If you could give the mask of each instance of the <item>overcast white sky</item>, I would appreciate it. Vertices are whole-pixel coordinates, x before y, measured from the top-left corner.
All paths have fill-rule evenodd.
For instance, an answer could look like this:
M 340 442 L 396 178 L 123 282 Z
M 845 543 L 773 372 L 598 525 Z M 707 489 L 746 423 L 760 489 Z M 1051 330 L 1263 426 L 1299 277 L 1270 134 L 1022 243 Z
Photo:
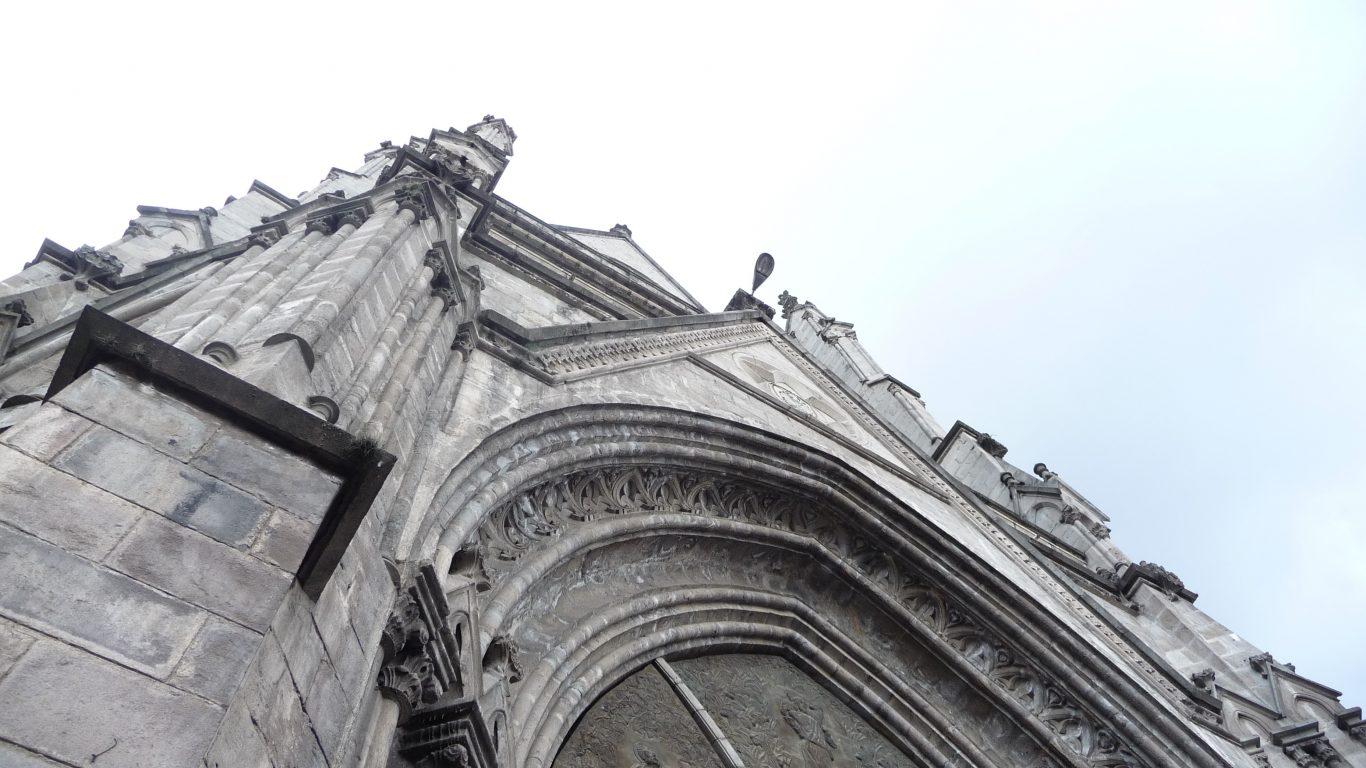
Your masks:
M 777 256 L 777 272 L 760 294 L 771 302 L 783 288 L 848 321 L 888 370 L 919 389 L 944 426 L 959 418 L 1002 439 L 1022 467 L 1042 459 L 1111 515 L 1117 542 L 1134 558 L 1160 562 L 1182 576 L 1208 612 L 1311 677 L 1345 691 L 1345 705 L 1366 705 L 1366 505 L 1364 501 L 1366 280 L 1366 5 L 1357 2 L 1195 3 L 901 4 L 897 13 L 872 4 L 657 4 L 241 3 L 26 4 L 9 10 L 0 35 L 5 107 L 0 272 L 17 271 L 46 236 L 69 246 L 116 240 L 138 203 L 197 209 L 243 192 L 255 177 L 291 195 L 312 186 L 330 166 L 355 167 L 377 142 L 474 122 L 488 111 L 507 118 L 521 136 L 499 192 L 550 222 L 607 229 L 617 221 L 714 311 L 747 279 L 759 250 Z

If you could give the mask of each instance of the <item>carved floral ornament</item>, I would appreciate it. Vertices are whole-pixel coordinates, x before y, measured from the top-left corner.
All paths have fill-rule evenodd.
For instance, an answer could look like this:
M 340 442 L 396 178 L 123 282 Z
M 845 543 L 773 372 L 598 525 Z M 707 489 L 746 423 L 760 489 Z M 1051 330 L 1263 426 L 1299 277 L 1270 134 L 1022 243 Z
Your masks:
M 884 542 L 865 535 L 821 502 L 712 474 L 671 468 L 631 466 L 580 471 L 526 490 L 497 507 L 484 521 L 479 534 L 483 549 L 483 575 L 497 585 L 515 571 L 518 561 L 543 543 L 557 538 L 570 530 L 610 516 L 638 514 L 688 514 L 747 523 L 809 537 L 875 584 L 878 589 L 904 606 L 924 630 L 928 630 L 1053 734 L 1055 742 L 1089 765 L 1114 768 L 1147 766 L 1101 719 L 1088 712 L 1043 669 L 1019 653 L 924 575 L 910 571 L 902 559 L 888 550 Z

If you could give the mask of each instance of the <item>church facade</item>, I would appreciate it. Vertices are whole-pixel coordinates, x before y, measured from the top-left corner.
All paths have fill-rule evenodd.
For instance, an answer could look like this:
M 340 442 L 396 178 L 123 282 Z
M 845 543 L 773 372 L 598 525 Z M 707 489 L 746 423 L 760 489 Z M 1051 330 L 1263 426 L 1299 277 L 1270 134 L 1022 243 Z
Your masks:
M 1045 463 L 1016 462 L 998 438 L 960 422 L 942 428 L 913 388 L 877 366 L 850 325 L 785 292 L 775 308 L 740 289 L 724 311 L 707 310 L 618 224 L 607 231 L 549 224 L 495 193 L 517 136 L 502 118 L 375 148 L 354 171 L 333 168 L 316 188 L 294 199 L 260 182 L 215 209 L 139 208 L 120 239 L 96 248 L 45 241 L 33 261 L 0 288 L 0 766 L 483 768 L 830 766 L 1021 768 L 1366 767 L 1366 727 L 1359 709 L 1203 613 L 1193 587 L 1160 565 L 1129 557 L 1110 537 L 1106 514 Z

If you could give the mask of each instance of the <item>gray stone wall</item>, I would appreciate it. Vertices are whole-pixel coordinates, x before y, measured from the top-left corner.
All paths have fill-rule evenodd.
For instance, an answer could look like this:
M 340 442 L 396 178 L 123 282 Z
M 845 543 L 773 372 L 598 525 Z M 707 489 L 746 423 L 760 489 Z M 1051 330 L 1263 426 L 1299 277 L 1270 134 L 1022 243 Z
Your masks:
M 96 367 L 0 435 L 0 615 L 4 620 L 1 738 L 36 761 L 36 754 L 66 764 L 124 766 L 183 766 L 197 763 L 209 745 L 249 666 L 258 666 L 281 607 L 298 588 L 289 585 L 302 555 L 340 484 L 338 477 L 181 399 L 114 368 Z M 376 590 L 374 613 L 386 596 Z

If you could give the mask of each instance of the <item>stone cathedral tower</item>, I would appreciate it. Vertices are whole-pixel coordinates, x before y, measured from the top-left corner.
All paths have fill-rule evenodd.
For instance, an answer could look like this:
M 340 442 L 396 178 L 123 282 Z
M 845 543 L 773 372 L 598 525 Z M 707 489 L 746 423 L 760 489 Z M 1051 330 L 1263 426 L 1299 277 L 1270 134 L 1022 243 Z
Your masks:
M 1127 557 L 1109 537 L 1106 514 L 1043 463 L 1015 466 L 1001 441 L 960 422 L 941 429 L 913 388 L 878 368 L 850 326 L 785 293 L 778 313 L 742 290 L 724 312 L 708 312 L 618 225 L 604 231 L 549 224 L 495 194 L 517 138 L 507 122 L 494 118 L 375 149 L 295 200 L 259 182 L 215 209 L 140 208 L 120 239 L 97 248 L 44 242 L 34 261 L 0 288 L 0 766 L 438 768 L 892 766 L 1003 768 L 1366 767 L 1362 712 L 1203 614 L 1190 587 L 1161 566 Z

